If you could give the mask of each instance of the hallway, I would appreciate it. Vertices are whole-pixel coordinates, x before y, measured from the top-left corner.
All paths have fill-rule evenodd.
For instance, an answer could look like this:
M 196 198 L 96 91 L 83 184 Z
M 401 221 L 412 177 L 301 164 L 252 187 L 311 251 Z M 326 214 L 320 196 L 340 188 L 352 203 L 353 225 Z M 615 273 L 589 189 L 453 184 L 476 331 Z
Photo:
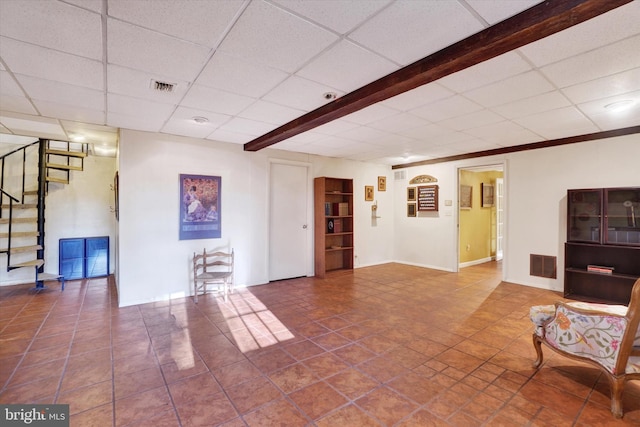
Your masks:
M 69 281 L 63 293 L 54 282 L 43 294 L 29 294 L 27 285 L 0 287 L 0 403 L 70 403 L 71 426 L 187 426 L 204 425 L 245 426 L 459 426 L 551 426 L 640 425 L 640 382 L 628 382 L 624 392 L 624 420 L 614 420 L 609 410 L 609 388 L 606 378 L 596 369 L 545 351 L 545 364 L 537 374 L 531 367 L 535 357 L 531 339 L 530 305 L 551 303 L 561 298 L 558 293 L 501 282 L 500 263 L 490 262 L 451 273 L 398 264 L 385 264 L 332 275 L 325 279 L 303 278 L 240 289 L 225 303 L 213 293 L 201 297 L 198 305 L 190 298 L 119 308 L 113 278 Z

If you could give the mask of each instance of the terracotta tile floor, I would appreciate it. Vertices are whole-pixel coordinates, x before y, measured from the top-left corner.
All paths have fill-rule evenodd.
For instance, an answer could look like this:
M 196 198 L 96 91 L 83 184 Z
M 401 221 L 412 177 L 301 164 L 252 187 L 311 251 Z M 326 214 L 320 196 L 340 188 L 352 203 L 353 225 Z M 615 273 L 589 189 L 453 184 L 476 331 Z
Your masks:
M 609 411 L 609 385 L 598 370 L 545 351 L 546 363 L 537 373 L 531 368 L 534 357 L 528 307 L 560 299 L 557 293 L 501 282 L 499 262 L 465 268 L 456 274 L 396 264 L 369 267 L 334 275 L 324 281 L 308 277 L 237 290 L 226 304 L 214 293 L 202 297 L 197 305 L 189 298 L 119 309 L 112 278 L 68 282 L 64 293 L 55 285 L 40 294 L 28 293 L 29 286 L 0 287 L 0 403 L 70 403 L 71 426 L 269 426 L 565 426 L 640 425 L 640 381 L 626 383 L 623 420 L 614 420 Z

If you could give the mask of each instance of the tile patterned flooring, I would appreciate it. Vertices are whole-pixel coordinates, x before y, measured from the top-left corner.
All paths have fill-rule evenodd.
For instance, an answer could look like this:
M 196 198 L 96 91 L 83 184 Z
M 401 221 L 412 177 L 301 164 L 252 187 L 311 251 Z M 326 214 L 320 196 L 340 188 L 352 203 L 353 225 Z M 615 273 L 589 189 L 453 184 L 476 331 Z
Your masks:
M 537 372 L 532 369 L 534 354 L 528 310 L 531 305 L 550 303 L 560 298 L 558 293 L 501 282 L 500 264 L 493 262 L 451 273 L 398 264 L 385 264 L 332 275 L 328 279 L 301 278 L 238 290 L 226 304 L 215 294 L 207 294 L 196 305 L 191 298 L 119 308 L 113 277 L 69 282 L 62 293 L 55 283 L 41 294 L 28 293 L 29 286 L 0 287 L 0 403 L 70 403 L 71 426 L 320 426 L 573 426 L 640 425 L 640 381 L 626 383 L 623 420 L 614 420 L 609 411 L 609 384 L 597 369 L 545 351 L 545 365 Z

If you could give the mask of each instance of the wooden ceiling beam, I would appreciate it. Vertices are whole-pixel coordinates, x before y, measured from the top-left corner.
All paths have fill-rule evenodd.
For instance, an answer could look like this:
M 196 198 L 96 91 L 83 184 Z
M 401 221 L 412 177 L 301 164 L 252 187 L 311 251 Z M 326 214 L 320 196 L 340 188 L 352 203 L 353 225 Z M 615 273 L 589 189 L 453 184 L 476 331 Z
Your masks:
M 243 145 L 245 151 L 257 151 L 304 132 L 337 119 L 384 100 L 416 88 L 551 35 L 583 22 L 621 6 L 634 0 L 548 0 L 473 35 L 362 87 L 285 124 Z

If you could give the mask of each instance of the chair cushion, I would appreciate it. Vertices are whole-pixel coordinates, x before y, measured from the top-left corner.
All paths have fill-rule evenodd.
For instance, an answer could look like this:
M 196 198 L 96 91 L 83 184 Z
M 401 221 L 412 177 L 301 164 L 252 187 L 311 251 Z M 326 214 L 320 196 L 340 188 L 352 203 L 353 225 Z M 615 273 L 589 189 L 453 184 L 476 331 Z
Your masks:
M 231 276 L 232 272 L 206 272 L 197 275 L 195 279 L 201 281 L 216 280 L 223 280 Z

